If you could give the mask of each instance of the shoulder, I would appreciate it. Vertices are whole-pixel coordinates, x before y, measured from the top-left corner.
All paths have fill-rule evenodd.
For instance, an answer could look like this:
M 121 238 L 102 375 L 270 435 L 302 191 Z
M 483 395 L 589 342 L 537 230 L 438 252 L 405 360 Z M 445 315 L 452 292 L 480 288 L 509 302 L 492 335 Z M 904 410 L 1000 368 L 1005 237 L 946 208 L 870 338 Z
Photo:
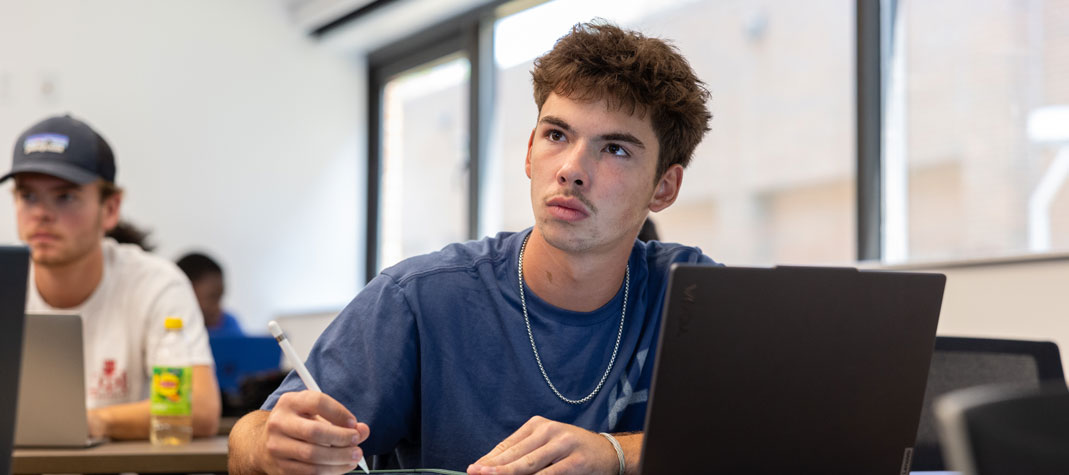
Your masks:
M 659 308 L 659 300 L 664 294 L 672 265 L 678 263 L 720 265 L 702 252 L 699 248 L 680 244 L 655 241 L 643 242 L 637 240 L 632 255 L 632 265 L 637 266 L 639 282 L 644 280 L 655 300 L 654 307 Z
M 142 286 L 159 287 L 164 287 L 175 284 L 188 285 L 188 279 L 176 265 L 170 261 L 144 251 L 138 246 L 131 244 L 120 244 L 110 238 L 104 238 L 102 245 L 106 268 L 110 275 L 108 278 L 113 280 L 124 287 Z
M 648 267 L 652 270 L 666 270 L 674 263 L 694 263 L 717 264 L 714 260 L 704 254 L 698 247 L 657 241 L 636 242 L 636 247 L 639 253 L 644 259 Z
M 482 267 L 488 266 L 494 268 L 508 264 L 513 249 L 525 233 L 500 233 L 493 237 L 488 237 L 478 240 L 449 244 L 440 250 L 406 259 L 385 270 L 381 273 L 402 287 L 409 282 L 464 274 L 477 275 Z

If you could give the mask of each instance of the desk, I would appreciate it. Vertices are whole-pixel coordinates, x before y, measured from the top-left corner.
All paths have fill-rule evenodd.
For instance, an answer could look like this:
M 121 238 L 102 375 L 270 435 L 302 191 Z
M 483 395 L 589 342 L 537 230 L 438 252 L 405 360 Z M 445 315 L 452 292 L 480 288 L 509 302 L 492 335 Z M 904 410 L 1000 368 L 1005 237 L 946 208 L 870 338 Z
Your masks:
M 227 437 L 218 437 L 194 439 L 188 446 L 158 448 L 145 441 L 111 442 L 87 449 L 15 449 L 13 453 L 12 474 L 69 473 L 112 473 L 133 472 L 148 473 L 207 472 L 225 473 L 227 469 Z M 957 475 L 957 472 L 911 472 L 911 475 Z
M 219 426 L 217 431 L 217 435 L 224 436 L 228 436 L 233 427 L 240 418 L 241 417 L 221 417 Z
M 218 437 L 194 439 L 189 445 L 172 447 L 153 447 L 149 441 L 132 441 L 110 442 L 86 449 L 30 448 L 14 449 L 12 459 L 12 474 L 65 473 L 110 473 L 133 472 L 145 473 L 206 472 L 227 472 L 227 437 Z

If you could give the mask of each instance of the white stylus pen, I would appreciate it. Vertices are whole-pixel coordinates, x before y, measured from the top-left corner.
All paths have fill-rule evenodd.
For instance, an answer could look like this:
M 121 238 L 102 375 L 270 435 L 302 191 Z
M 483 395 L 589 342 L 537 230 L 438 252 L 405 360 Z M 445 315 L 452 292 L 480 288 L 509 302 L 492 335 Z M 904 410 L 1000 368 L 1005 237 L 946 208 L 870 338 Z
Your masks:
M 309 390 L 322 393 L 320 388 L 311 375 L 304 364 L 300 359 L 283 331 L 276 321 L 272 320 L 267 324 L 271 333 L 278 342 L 283 352 L 290 361 L 302 381 Z M 366 473 L 369 473 L 369 469 L 363 456 L 358 463 L 359 467 Z

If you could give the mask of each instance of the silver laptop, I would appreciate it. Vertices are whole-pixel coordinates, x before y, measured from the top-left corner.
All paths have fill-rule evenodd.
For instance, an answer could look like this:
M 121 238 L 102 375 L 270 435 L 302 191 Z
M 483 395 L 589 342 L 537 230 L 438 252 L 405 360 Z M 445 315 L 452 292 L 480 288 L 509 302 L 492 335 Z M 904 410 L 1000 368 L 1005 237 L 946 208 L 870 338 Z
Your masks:
M 98 444 L 104 440 L 89 438 L 88 429 L 85 384 L 82 319 L 77 315 L 31 315 L 26 315 L 16 420 L 15 443 L 16 447 L 86 447 Z

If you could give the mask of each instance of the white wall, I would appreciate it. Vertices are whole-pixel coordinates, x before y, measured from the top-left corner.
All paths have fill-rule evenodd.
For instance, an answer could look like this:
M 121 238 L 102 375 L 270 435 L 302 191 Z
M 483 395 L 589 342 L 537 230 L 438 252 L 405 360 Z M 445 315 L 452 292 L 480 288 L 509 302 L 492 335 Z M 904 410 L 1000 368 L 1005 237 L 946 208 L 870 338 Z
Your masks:
M 28 1 L 0 0 L 0 168 L 8 170 L 14 140 L 25 127 L 47 116 L 68 111 L 88 121 L 111 142 L 118 164 L 117 182 L 126 189 L 123 216 L 151 231 L 159 255 L 172 259 L 188 250 L 200 248 L 220 258 L 227 272 L 228 289 L 225 304 L 237 314 L 248 330 L 265 333 L 265 322 L 274 314 L 341 308 L 362 285 L 366 146 L 366 74 L 362 59 L 329 51 L 292 25 L 281 2 L 258 0 L 160 0 Z M 8 181 L 0 191 L 0 242 L 15 242 L 16 234 Z
M 914 270 L 946 273 L 947 280 L 938 329 L 938 335 L 1002 338 L 1053 341 L 1058 344 L 1062 355 L 1063 367 L 1069 370 L 1069 267 L 1069 255 L 1047 255 L 1011 259 L 904 266 L 893 266 L 894 270 Z

